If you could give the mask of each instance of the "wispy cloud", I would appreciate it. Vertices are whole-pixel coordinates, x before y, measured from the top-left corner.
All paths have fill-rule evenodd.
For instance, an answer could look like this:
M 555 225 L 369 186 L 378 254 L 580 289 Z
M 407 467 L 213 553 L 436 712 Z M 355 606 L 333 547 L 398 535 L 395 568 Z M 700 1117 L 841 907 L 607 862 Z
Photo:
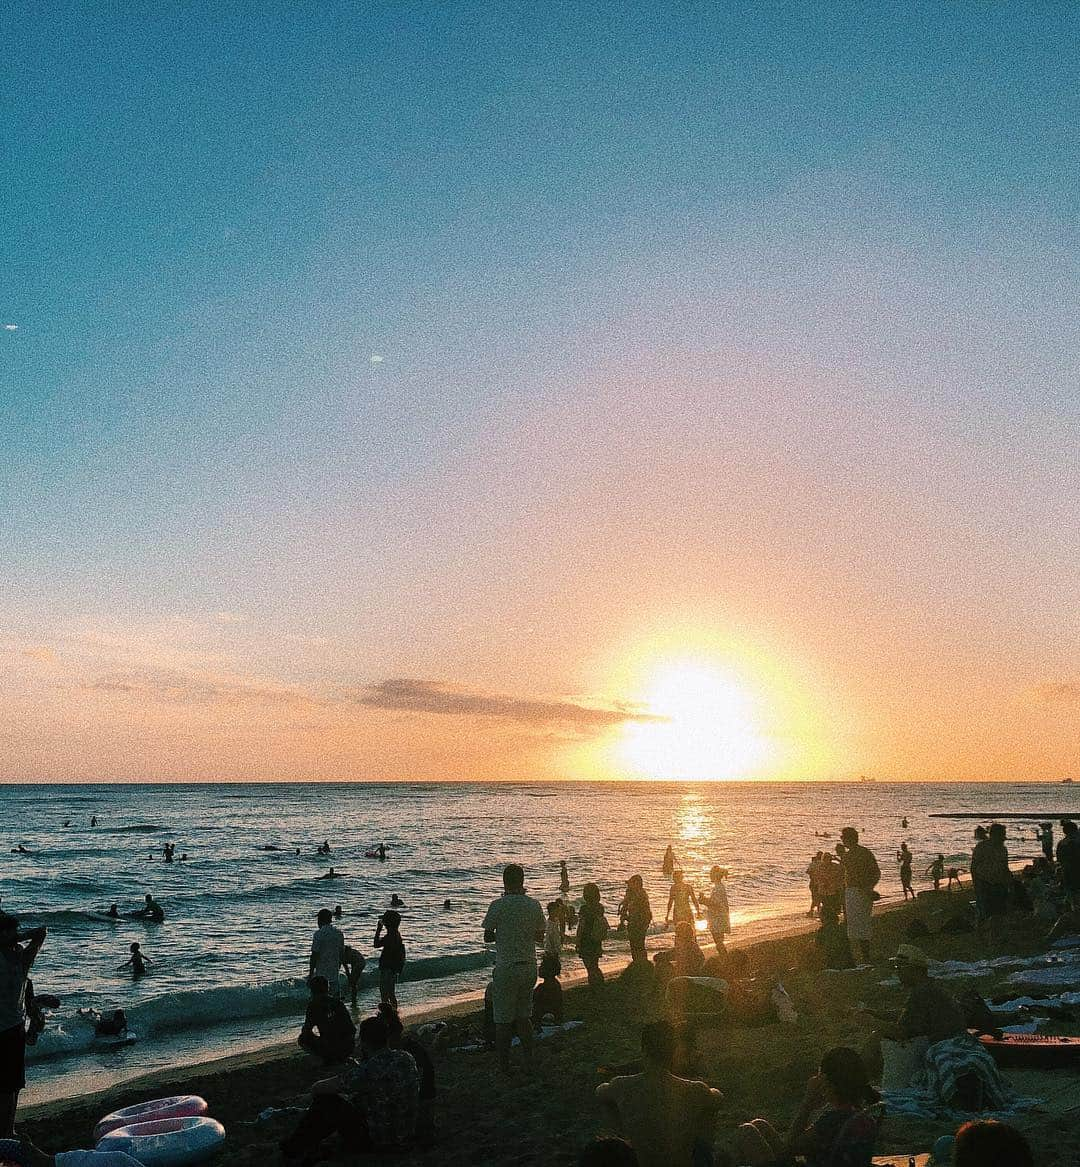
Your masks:
M 481 693 L 432 682 L 413 679 L 389 679 L 369 686 L 354 697 L 357 703 L 367 707 L 430 714 L 503 719 L 539 726 L 568 725 L 583 730 L 596 730 L 629 722 L 666 720 L 655 715 L 624 706 L 602 707 L 567 701 L 528 699 Z
M 100 677 L 80 683 L 79 688 L 84 691 L 135 697 L 139 699 L 184 704 L 216 704 L 220 703 L 251 704 L 296 707 L 321 703 L 303 690 L 287 686 L 235 678 L 204 676 L 166 669 L 153 669 L 127 674 L 120 673 Z
M 25 658 L 43 664 L 53 664 L 57 662 L 58 658 L 54 650 L 46 646 L 33 646 L 25 648 L 21 651 L 21 655 Z
M 1048 706 L 1080 703 L 1080 684 L 1072 682 L 1045 682 L 1035 687 L 1034 694 L 1041 703 Z

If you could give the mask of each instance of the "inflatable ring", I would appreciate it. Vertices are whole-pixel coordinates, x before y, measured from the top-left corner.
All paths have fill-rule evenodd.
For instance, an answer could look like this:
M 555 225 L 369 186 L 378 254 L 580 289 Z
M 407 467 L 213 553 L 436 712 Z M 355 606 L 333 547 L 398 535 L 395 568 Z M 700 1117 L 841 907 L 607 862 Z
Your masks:
M 201 1116 L 207 1114 L 208 1106 L 204 1099 L 198 1096 L 171 1096 L 132 1106 L 107 1114 L 95 1127 L 94 1134 L 95 1143 L 112 1131 L 132 1124 L 148 1122 L 153 1120 Z
M 225 1138 L 225 1128 L 214 1119 L 204 1116 L 190 1116 L 141 1122 L 118 1128 L 105 1135 L 97 1144 L 96 1150 L 103 1152 L 122 1152 L 135 1159 L 145 1167 L 193 1167 L 211 1157 L 220 1150 Z

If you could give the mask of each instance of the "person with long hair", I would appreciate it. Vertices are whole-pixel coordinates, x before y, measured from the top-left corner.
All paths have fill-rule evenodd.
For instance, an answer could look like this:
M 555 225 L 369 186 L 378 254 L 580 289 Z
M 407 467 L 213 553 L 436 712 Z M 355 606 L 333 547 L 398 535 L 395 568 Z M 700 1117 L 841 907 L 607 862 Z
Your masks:
M 598 886 L 594 883 L 586 883 L 583 889 L 583 902 L 579 913 L 576 940 L 578 954 L 587 971 L 589 986 L 595 986 L 604 983 L 604 976 L 599 964 L 602 954 L 602 944 L 608 932 L 608 923 L 605 917 Z
M 723 956 L 725 951 L 724 936 L 731 933 L 730 912 L 728 897 L 724 881 L 728 874 L 728 870 L 714 865 L 709 873 L 712 886 L 709 898 L 705 903 L 706 916 L 709 930 L 717 950 L 717 954 Z
M 782 1135 L 766 1119 L 756 1119 L 739 1127 L 737 1133 L 738 1161 L 756 1167 L 788 1160 L 797 1155 L 804 1156 L 808 1167 L 870 1167 L 879 1121 L 871 1108 L 881 1099 L 870 1083 L 865 1065 L 857 1051 L 847 1047 L 836 1047 L 826 1053 L 822 1059 L 819 1072 L 810 1079 L 802 1102 L 786 1135 Z
M 626 926 L 632 961 L 639 963 L 647 960 L 645 938 L 652 919 L 651 905 L 640 874 L 635 874 L 626 882 L 626 893 L 619 907 L 619 923 Z

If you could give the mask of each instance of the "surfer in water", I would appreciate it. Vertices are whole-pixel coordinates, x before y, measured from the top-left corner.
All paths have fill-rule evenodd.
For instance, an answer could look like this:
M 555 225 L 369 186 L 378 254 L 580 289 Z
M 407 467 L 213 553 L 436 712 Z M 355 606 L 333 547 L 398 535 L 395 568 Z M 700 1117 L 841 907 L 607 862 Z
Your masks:
M 337 872 L 334 867 L 331 866 L 328 872 L 316 878 L 318 880 L 330 880 L 344 877 L 344 873 Z
M 147 973 L 147 965 L 153 963 L 152 959 L 142 954 L 139 942 L 132 942 L 130 949 L 131 954 L 128 960 L 118 967 L 118 972 L 130 967 L 133 980 L 139 979 Z

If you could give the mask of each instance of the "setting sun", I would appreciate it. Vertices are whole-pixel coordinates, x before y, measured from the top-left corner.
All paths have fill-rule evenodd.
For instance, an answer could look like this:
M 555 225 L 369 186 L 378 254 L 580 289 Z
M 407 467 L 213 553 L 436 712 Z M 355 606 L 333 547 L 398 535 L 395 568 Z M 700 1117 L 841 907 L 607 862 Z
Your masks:
M 659 666 L 648 682 L 643 695 L 643 706 L 664 721 L 631 723 L 624 727 L 620 752 L 627 768 L 647 778 L 728 779 L 752 776 L 770 761 L 770 749 L 760 730 L 752 696 L 732 675 L 711 664 L 681 661 Z

